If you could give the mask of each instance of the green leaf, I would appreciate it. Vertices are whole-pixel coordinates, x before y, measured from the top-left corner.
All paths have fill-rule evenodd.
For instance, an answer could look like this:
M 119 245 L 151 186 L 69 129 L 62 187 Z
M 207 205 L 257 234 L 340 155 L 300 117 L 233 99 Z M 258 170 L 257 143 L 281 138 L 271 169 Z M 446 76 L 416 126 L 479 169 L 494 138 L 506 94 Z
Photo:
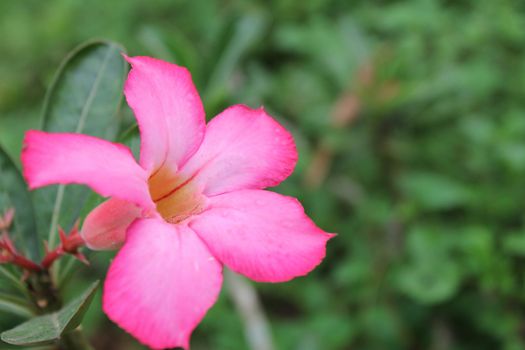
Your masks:
M 21 292 L 27 296 L 29 296 L 29 293 L 26 286 L 25 285 L 22 281 L 22 277 L 18 276 L 12 272 L 9 266 L 4 266 L 0 265 L 0 281 L 3 280 L 7 282 L 12 286 L 16 288 Z M 2 281 L 1 287 L 5 286 Z
M 59 339 L 65 333 L 73 330 L 78 327 L 94 296 L 100 281 L 96 281 L 79 297 L 68 303 L 65 307 L 58 311 L 50 314 L 34 318 L 10 330 L 6 331 L 1 334 L 2 341 L 14 345 L 37 345 L 55 341 Z
M 442 302 L 447 300 L 454 296 L 458 289 L 461 281 L 461 273 L 457 265 L 448 261 L 418 261 L 418 262 L 405 266 L 399 271 L 397 282 L 400 290 L 418 302 L 426 304 L 433 304 Z
M 129 128 L 125 130 L 120 134 L 118 138 L 118 142 L 123 144 L 129 147 L 133 154 L 136 160 L 138 160 L 140 156 L 140 136 L 138 126 L 137 124 L 132 124 Z
M 461 183 L 437 173 L 418 172 L 414 172 L 406 175 L 400 179 L 400 185 L 405 195 L 420 207 L 427 210 L 444 210 L 459 207 L 468 203 L 471 197 L 471 194 L 467 186 Z
M 0 292 L 0 311 L 11 313 L 19 316 L 27 318 L 31 317 L 35 313 L 31 309 L 27 301 L 23 299 L 5 292 Z
M 82 45 L 71 52 L 60 67 L 47 94 L 43 112 L 42 129 L 49 132 L 68 132 L 81 133 L 112 140 L 116 138 L 120 124 L 119 111 L 122 99 L 123 84 L 127 66 L 121 54 L 123 48 L 118 44 L 107 41 L 92 41 Z M 58 224 L 68 230 L 74 224 L 89 196 L 90 190 L 82 186 L 55 186 L 35 191 L 35 201 L 38 205 L 38 225 L 42 234 L 48 233 L 50 247 L 56 244 Z
M 445 227 L 421 226 L 414 226 L 407 234 L 407 251 L 408 261 L 401 265 L 395 276 L 395 282 L 400 291 L 422 304 L 435 304 L 451 299 L 457 292 L 463 279 L 463 271 L 454 254 L 455 237 L 448 236 Z
M 16 168 L 15 164 L 10 158 L 4 150 L 0 147 L 0 215 L 3 215 L 8 208 L 15 208 L 15 214 L 12 226 L 10 229 L 10 235 L 18 249 L 25 253 L 31 259 L 39 259 L 40 255 L 40 249 L 32 201 L 20 171 Z
M 525 256 L 525 232 L 521 231 L 517 231 L 519 232 L 514 232 L 509 234 L 503 238 L 503 249 L 506 253 L 510 255 L 521 256 L 521 257 Z
M 235 23 L 232 35 L 227 37 L 230 38 L 224 49 L 220 54 L 219 58 L 209 78 L 203 99 L 213 111 L 222 102 L 226 93 L 224 81 L 231 81 L 233 73 L 244 55 L 259 42 L 268 26 L 268 21 L 266 17 L 259 14 L 254 14 L 240 19 Z

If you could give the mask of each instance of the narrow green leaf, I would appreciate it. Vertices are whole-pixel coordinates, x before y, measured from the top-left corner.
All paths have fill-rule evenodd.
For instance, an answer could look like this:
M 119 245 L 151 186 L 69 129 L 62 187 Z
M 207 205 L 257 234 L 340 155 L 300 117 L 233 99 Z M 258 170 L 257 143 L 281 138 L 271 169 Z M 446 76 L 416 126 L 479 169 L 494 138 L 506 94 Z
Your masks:
M 21 292 L 26 295 L 29 295 L 27 288 L 21 280 L 21 277 L 16 276 L 7 266 L 1 266 L 0 264 L 0 279 L 4 280 L 16 288 Z
M 34 313 L 26 300 L 10 294 L 4 292 L 0 292 L 0 311 L 11 313 L 19 316 L 27 318 L 31 317 Z
M 56 284 L 57 288 L 60 290 L 67 284 L 72 276 L 73 276 L 75 269 L 79 263 L 77 259 L 71 256 L 67 258 L 60 271 L 60 275 L 58 277 Z
M 32 201 L 27 189 L 27 187 L 20 172 L 5 151 L 0 146 L 0 216 L 9 208 L 15 208 L 15 214 L 12 226 L 9 231 L 12 239 L 19 250 L 23 252 L 31 259 L 39 259 L 40 255 L 40 249 Z
M 47 94 L 43 112 L 42 129 L 51 132 L 70 132 L 87 134 L 111 140 L 115 139 L 120 125 L 119 110 L 121 103 L 124 78 L 127 69 L 127 65 L 121 55 L 124 50 L 120 45 L 107 41 L 92 41 L 82 45 L 71 52 L 60 67 Z M 55 186 L 35 191 L 35 202 L 38 206 L 38 228 L 44 236 L 47 232 L 50 246 L 54 246 L 56 242 L 58 224 L 66 229 L 70 228 L 78 217 L 91 191 L 82 186 Z
M 34 318 L 10 330 L 6 331 L 1 334 L 2 341 L 14 345 L 37 345 L 55 341 L 59 339 L 65 333 L 73 330 L 78 327 L 94 296 L 100 281 L 96 281 L 79 297 L 68 303 L 65 307 L 58 311 L 50 314 Z
M 246 53 L 258 43 L 268 26 L 268 21 L 266 17 L 258 14 L 244 17 L 238 20 L 235 24 L 231 38 L 220 55 L 216 65 L 210 75 L 204 95 L 204 101 L 207 101 L 207 105 L 215 109 L 222 101 L 226 92 L 224 82 L 230 81 L 235 68 Z

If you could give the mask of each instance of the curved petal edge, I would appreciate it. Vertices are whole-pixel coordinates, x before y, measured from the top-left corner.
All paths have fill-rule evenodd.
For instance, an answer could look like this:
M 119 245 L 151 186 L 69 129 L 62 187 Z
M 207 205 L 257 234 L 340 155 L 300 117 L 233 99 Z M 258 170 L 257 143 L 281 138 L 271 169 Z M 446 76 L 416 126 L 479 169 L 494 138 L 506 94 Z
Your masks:
M 222 283 L 222 266 L 209 251 L 203 242 L 188 227 L 171 225 L 157 219 L 138 219 L 129 228 L 125 244 L 111 265 L 105 283 L 103 295 L 103 308 L 109 318 L 144 344 L 154 349 L 174 348 L 178 346 L 188 349 L 191 333 L 217 299 Z
M 260 282 L 282 282 L 310 273 L 325 257 L 327 241 L 335 235 L 322 231 L 306 216 L 300 203 L 294 198 L 263 190 L 243 190 L 220 195 L 210 198 L 208 209 L 191 221 L 189 225 L 206 243 L 212 253 L 223 263 L 234 271 Z
M 115 198 L 111 198 L 94 208 L 86 217 L 82 225 L 80 233 L 88 248 L 95 250 L 111 250 L 119 248 L 125 242 L 126 232 L 133 221 L 141 216 L 141 209 L 131 203 L 121 200 Z
M 164 61 L 148 57 L 132 57 L 124 56 L 132 67 L 125 84 L 124 91 L 127 102 L 134 112 L 139 128 L 141 136 L 140 164 L 148 171 L 152 173 L 165 165 L 175 170 L 184 164 L 198 148 L 204 136 L 205 128 L 205 112 L 199 95 L 195 87 L 190 73 L 186 68 Z
M 295 142 L 292 135 L 262 108 L 252 109 L 243 105 L 236 105 L 228 108 L 211 120 L 207 127 L 205 136 L 200 148 L 180 171 L 184 176 L 199 184 L 205 195 L 210 196 L 243 189 L 261 189 L 277 185 L 285 179 L 292 173 L 298 158 Z
M 49 133 L 30 129 L 25 135 L 21 157 L 24 178 L 32 189 L 54 184 L 80 184 L 89 186 L 96 192 L 105 197 L 114 197 L 132 202 L 146 209 L 155 208 L 149 194 L 146 172 L 136 163 L 130 150 L 123 145 L 111 142 L 88 135 L 69 133 Z

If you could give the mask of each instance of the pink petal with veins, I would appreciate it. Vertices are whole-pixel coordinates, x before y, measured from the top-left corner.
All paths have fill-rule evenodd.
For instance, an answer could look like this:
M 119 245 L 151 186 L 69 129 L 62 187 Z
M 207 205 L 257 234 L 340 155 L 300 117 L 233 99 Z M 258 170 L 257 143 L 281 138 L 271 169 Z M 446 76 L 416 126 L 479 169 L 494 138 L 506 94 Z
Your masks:
M 103 307 L 109 318 L 146 345 L 154 349 L 174 348 L 178 346 L 188 349 L 190 334 L 217 299 L 222 283 L 222 266 L 211 254 L 205 245 L 192 230 L 185 226 L 171 225 L 157 219 L 138 219 L 129 227 L 126 242 L 111 265 L 105 283 L 103 298 Z
M 306 216 L 300 203 L 294 198 L 262 190 L 243 190 L 220 195 L 210 198 L 209 209 L 192 220 L 189 225 L 207 245 L 211 251 L 220 261 L 233 270 L 257 281 L 264 282 L 283 282 L 298 276 L 306 275 L 320 263 L 325 256 L 326 243 L 333 235 L 322 231 Z
M 139 127 L 141 135 L 141 141 L 140 164 L 148 171 L 152 172 L 165 165 L 175 170 L 186 162 L 201 144 L 205 129 L 205 116 L 203 106 L 188 69 L 173 64 L 149 57 L 125 57 L 132 67 L 125 84 L 124 91 L 128 104 L 134 111 Z
M 180 172 L 187 178 L 194 177 L 194 181 L 202 187 L 205 195 L 211 196 L 222 193 L 242 189 L 260 189 L 277 185 L 290 175 L 297 161 L 297 152 L 292 135 L 271 117 L 261 108 L 256 110 L 240 105 L 235 105 L 227 109 L 217 116 L 208 124 L 204 141 L 199 149 L 183 168 Z
M 48 133 L 40 131 L 32 130 L 25 134 L 22 156 L 23 174 L 31 189 L 53 184 L 81 184 L 89 186 L 96 192 L 105 197 L 111 196 L 134 203 L 145 209 L 151 209 L 155 207 L 149 195 L 146 172 L 136 163 L 129 149 L 125 146 L 83 134 L 59 133 Z

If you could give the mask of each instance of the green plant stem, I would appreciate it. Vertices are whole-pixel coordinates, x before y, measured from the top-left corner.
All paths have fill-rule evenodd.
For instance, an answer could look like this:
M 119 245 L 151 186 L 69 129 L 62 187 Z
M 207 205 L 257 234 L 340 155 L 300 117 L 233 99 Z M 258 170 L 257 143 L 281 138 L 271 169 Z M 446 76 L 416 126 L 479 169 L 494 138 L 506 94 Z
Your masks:
M 89 343 L 86 338 L 80 327 L 73 331 L 65 334 L 62 336 L 59 345 L 59 350 L 93 350 L 93 347 Z

